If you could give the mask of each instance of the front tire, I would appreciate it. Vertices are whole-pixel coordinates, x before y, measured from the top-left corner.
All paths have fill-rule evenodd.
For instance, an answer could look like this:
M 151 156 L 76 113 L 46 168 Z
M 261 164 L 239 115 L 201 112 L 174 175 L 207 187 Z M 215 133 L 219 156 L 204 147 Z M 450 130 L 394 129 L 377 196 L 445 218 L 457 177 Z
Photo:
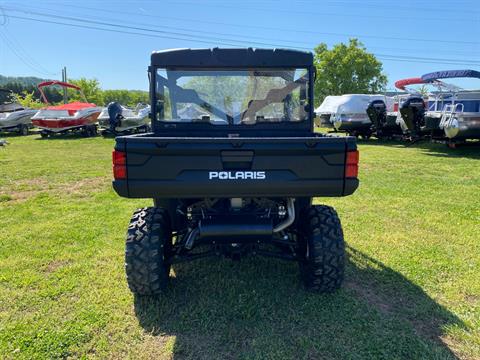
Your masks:
M 335 210 L 328 206 L 321 205 L 317 206 L 311 206 L 304 215 L 300 231 L 301 235 L 300 240 L 300 270 L 303 281 L 307 290 L 322 293 L 330 293 L 340 288 L 344 278 L 345 260 L 345 244 L 340 220 Z
M 135 295 L 147 296 L 158 295 L 166 288 L 169 280 L 170 265 L 168 262 L 170 255 L 172 243 L 172 239 L 170 222 L 168 214 L 164 209 L 153 207 L 139 209 L 133 215 L 127 233 L 126 244 L 125 263 L 127 282 L 130 289 Z

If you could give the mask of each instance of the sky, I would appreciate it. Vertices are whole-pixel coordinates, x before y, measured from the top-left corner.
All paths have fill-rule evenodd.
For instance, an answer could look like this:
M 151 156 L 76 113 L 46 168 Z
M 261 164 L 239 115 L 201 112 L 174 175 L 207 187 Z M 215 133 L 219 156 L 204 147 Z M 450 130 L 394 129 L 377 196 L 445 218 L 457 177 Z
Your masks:
M 393 83 L 398 79 L 418 76 L 433 71 L 455 69 L 480 69 L 480 0 L 393 1 L 373 0 L 206 0 L 70 1 L 0 0 L 0 74 L 7 76 L 34 76 L 51 79 L 61 79 L 61 68 L 66 65 L 69 78 L 97 78 L 104 89 L 133 89 L 148 90 L 147 69 L 152 51 L 170 48 L 240 47 L 275 48 L 291 48 L 310 51 L 322 41 L 329 46 L 356 37 L 382 61 L 384 71 L 389 80 L 388 88 L 393 90 Z M 480 88 L 480 79 L 459 80 L 449 81 L 465 88 Z

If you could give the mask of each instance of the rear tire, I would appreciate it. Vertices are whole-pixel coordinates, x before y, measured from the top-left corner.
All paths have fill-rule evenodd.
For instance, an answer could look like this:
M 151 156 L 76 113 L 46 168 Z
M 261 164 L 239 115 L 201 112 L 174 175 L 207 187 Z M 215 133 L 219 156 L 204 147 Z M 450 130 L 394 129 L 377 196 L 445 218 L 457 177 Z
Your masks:
M 168 284 L 169 279 L 170 265 L 168 261 L 171 252 L 172 242 L 171 228 L 168 214 L 164 209 L 153 207 L 139 209 L 133 215 L 127 233 L 126 244 L 125 263 L 127 282 L 130 289 L 135 295 L 139 295 L 148 296 L 161 294 Z
M 345 246 L 342 228 L 339 218 L 335 210 L 328 206 L 321 205 L 319 206 L 311 206 L 304 214 L 300 230 L 301 235 L 300 240 L 300 270 L 303 281 L 307 290 L 322 293 L 330 293 L 340 288 L 344 278 L 345 258 Z

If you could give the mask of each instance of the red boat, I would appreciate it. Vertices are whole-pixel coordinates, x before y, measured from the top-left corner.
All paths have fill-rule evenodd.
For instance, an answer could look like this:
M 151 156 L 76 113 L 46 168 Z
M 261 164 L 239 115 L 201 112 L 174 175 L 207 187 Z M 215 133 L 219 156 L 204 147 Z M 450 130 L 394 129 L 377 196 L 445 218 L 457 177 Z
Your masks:
M 41 94 L 42 100 L 48 105 L 50 104 L 43 90 L 44 87 L 58 85 L 65 89 L 69 88 L 77 90 L 81 95 L 84 101 L 82 102 L 77 101 L 55 106 L 50 105 L 38 111 L 32 118 L 33 125 L 41 129 L 41 137 L 47 137 L 53 134 L 62 133 L 72 131 L 82 132 L 86 136 L 95 136 L 97 133 L 97 119 L 102 109 L 93 103 L 88 103 L 80 87 L 68 83 L 57 81 L 47 81 L 39 84 L 38 88 Z

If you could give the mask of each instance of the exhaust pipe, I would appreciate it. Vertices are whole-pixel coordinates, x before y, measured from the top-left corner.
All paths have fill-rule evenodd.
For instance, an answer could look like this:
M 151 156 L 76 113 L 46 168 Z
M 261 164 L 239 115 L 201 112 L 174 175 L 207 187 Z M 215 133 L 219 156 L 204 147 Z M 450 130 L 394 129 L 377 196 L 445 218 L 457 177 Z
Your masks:
M 185 248 L 189 250 L 193 248 L 194 242 L 204 239 L 212 240 L 218 243 L 251 242 L 255 242 L 262 239 L 270 239 L 274 233 L 280 232 L 292 225 L 295 220 L 295 212 L 294 199 L 290 197 L 287 201 L 287 218 L 282 222 L 273 227 L 271 219 L 259 219 L 252 216 L 233 216 L 230 218 L 203 219 L 199 221 L 198 227 L 193 229 L 186 235 Z
M 273 232 L 275 233 L 280 232 L 284 230 L 291 225 L 292 225 L 295 219 L 295 210 L 294 203 L 295 199 L 293 198 L 288 198 L 287 201 L 287 219 L 286 219 L 281 223 L 274 227 Z
M 258 219 L 254 217 L 234 216 L 223 221 L 220 219 L 216 219 L 212 221 L 205 219 L 201 220 L 198 227 L 199 231 L 198 239 L 207 239 L 214 240 L 217 242 L 241 242 L 256 241 L 263 238 L 271 238 L 273 231 L 273 226 L 270 219 Z

